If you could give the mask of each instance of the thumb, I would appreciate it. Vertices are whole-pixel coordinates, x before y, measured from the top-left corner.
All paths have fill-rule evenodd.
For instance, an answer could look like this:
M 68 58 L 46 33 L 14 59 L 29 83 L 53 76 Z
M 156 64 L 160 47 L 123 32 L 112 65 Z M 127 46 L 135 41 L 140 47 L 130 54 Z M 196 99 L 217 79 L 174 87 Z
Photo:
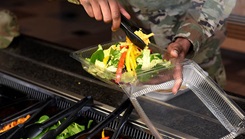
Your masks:
M 173 49 L 170 51 L 170 55 L 174 58 L 177 58 L 179 55 L 179 51 L 175 49 Z

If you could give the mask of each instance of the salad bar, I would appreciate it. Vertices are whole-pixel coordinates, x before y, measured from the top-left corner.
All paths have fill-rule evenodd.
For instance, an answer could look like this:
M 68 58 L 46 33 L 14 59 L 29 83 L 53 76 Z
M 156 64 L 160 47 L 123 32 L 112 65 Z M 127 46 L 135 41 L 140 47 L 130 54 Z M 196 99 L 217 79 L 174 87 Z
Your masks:
M 53 93 L 46 90 L 11 77 L 1 74 L 1 85 L 1 93 L 0 98 L 6 101 L 1 101 L 1 131 L 0 137 L 5 139 L 18 138 L 50 139 L 51 138 L 63 139 L 68 138 L 81 139 L 89 137 L 95 139 L 99 138 L 104 139 L 110 137 L 116 138 L 118 137 L 128 139 L 134 138 L 131 132 L 126 135 L 120 131 L 123 129 L 136 132 L 136 134 L 146 135 L 150 137 L 149 133 L 141 131 L 137 128 L 133 128 L 134 126 L 129 123 L 125 126 L 124 125 L 133 109 L 131 103 L 127 100 L 111 113 L 100 108 L 96 107 L 91 96 L 86 97 L 76 102 L 57 96 Z M 117 117 L 125 110 L 125 114 L 120 118 Z M 17 90 L 13 88 L 17 86 Z
M 81 64 L 73 59 L 69 54 L 80 51 L 67 49 L 63 46 L 43 41 L 29 36 L 21 35 L 7 48 L 0 51 L 0 118 L 1 129 L 0 138 L 27 138 L 37 132 L 29 130 L 32 126 L 39 125 L 39 129 L 44 129 L 34 137 L 43 138 L 51 138 L 50 136 L 58 138 L 86 138 L 83 136 L 92 136 L 96 139 L 106 138 L 107 137 L 114 138 L 139 139 L 154 139 L 154 137 L 144 121 L 132 107 L 127 95 L 114 82 L 107 83 L 103 82 L 83 68 Z M 200 100 L 192 91 L 187 89 L 182 94 L 177 95 L 166 101 L 159 100 L 146 96 L 142 96 L 137 99 L 146 113 L 152 113 L 147 115 L 157 128 L 163 138 L 177 139 L 184 138 L 221 138 L 230 133 Z M 227 94 L 227 98 L 232 100 L 243 110 L 245 110 L 245 99 L 241 96 L 235 96 L 231 94 Z M 122 75 L 119 82 L 126 81 Z M 98 46 L 93 48 L 94 52 L 100 48 Z M 244 138 L 242 132 L 237 138 Z M 135 77 L 131 75 L 130 81 Z M 171 64 L 166 67 L 171 68 Z M 87 51 L 92 48 L 86 48 Z M 131 72 L 134 69 L 132 65 Z

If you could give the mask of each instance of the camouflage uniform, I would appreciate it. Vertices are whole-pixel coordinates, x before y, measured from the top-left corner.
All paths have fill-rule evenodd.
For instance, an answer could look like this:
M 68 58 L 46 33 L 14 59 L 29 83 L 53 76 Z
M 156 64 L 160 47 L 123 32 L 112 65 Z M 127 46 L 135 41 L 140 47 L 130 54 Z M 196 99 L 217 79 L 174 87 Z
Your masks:
M 8 47 L 11 42 L 13 41 L 14 37 L 18 36 L 19 34 L 19 27 L 18 25 L 16 16 L 14 14 L 7 10 L 0 9 L 0 48 L 4 48 Z
M 164 48 L 177 37 L 182 37 L 186 38 L 191 42 L 193 47 L 193 51 L 188 56 L 200 65 L 220 86 L 224 87 L 226 78 L 225 70 L 222 61 L 220 51 L 220 45 L 223 41 L 225 36 L 224 34 L 225 28 L 224 30 L 225 19 L 228 17 L 236 3 L 236 0 L 121 0 L 122 4 L 131 15 L 133 20 L 141 27 L 150 31 L 154 33 L 154 39 L 155 43 Z M 67 0 L 71 2 L 74 1 L 78 4 L 80 2 L 74 0 Z M 118 34 L 116 31 L 114 34 Z

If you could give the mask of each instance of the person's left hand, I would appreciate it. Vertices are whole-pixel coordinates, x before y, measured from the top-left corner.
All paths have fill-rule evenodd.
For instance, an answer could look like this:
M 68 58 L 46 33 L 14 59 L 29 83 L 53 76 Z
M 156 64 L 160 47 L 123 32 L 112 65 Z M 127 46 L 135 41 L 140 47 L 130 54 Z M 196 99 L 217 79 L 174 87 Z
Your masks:
M 172 80 L 174 80 L 174 85 L 171 90 L 173 94 L 176 94 L 180 88 L 182 84 L 183 79 L 182 72 L 182 62 L 185 58 L 191 46 L 191 44 L 187 39 L 183 38 L 179 38 L 174 42 L 170 43 L 167 49 L 163 55 L 163 59 L 169 60 L 174 65 L 173 69 L 169 70 L 162 70 L 164 71 L 159 70 L 159 73 L 155 76 L 152 77 L 149 81 L 141 82 L 141 84 L 146 85 L 152 85 L 159 84 Z
M 164 57 L 167 59 L 173 59 L 174 61 L 175 66 L 173 74 L 173 77 L 175 81 L 174 85 L 172 89 L 172 93 L 176 94 L 180 88 L 183 80 L 182 69 L 182 62 L 185 58 L 191 46 L 191 44 L 189 40 L 184 38 L 177 38 L 174 42 L 170 43 L 167 48 L 167 52 L 169 53 L 168 57 Z

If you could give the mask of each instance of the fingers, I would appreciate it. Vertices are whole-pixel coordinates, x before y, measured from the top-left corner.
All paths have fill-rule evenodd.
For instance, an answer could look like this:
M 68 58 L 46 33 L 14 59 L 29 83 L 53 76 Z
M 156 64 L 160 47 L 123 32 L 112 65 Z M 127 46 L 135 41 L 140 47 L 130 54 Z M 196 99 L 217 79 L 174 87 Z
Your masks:
M 186 56 L 189 51 L 190 47 L 191 47 L 191 43 L 188 39 L 184 38 L 178 38 L 174 41 L 176 42 L 171 43 L 168 47 L 168 52 L 172 54 L 173 57 L 177 56 L 183 58 Z M 178 55 L 175 54 L 177 51 Z
M 94 0 L 90 0 L 90 4 L 92 8 L 94 14 L 94 18 L 99 21 L 103 19 L 102 10 L 101 11 L 101 6 L 98 4 L 101 4 L 97 2 L 99 1 Z M 105 9 L 106 9 L 109 7 L 107 6 Z M 102 1 L 101 3 L 103 3 Z
M 98 1 L 99 8 L 101 12 L 100 13 L 101 16 L 102 14 L 101 19 L 99 16 L 98 19 L 99 17 L 101 21 L 102 20 L 106 23 L 112 22 L 111 21 L 112 17 L 111 16 L 111 12 L 110 7 L 107 1 L 101 0 Z M 98 20 L 97 18 L 96 20 Z
M 132 18 L 131 17 L 129 13 L 119 4 L 120 13 L 126 17 L 128 19 Z
M 80 4 L 83 5 L 84 8 L 86 12 L 90 17 L 94 18 L 93 8 L 92 7 L 89 1 L 90 0 L 80 0 Z
M 99 21 L 103 20 L 106 23 L 112 23 L 112 27 L 111 28 L 113 31 L 118 29 L 120 27 L 121 19 L 121 14 L 123 14 L 126 18 L 130 19 L 130 15 L 128 13 L 120 4 L 117 0 L 80 0 L 81 6 L 82 4 L 84 8 L 87 13 L 90 17 L 94 18 Z
M 181 86 L 183 81 L 183 76 L 182 72 L 183 68 L 181 64 L 182 63 L 176 62 L 176 64 L 174 70 L 173 76 L 174 80 L 174 85 L 172 89 L 172 93 L 175 94 L 177 93 Z
M 171 54 L 169 55 L 173 58 L 176 58 L 180 56 L 183 50 L 180 44 L 178 43 L 174 43 L 176 42 L 172 43 L 168 46 L 167 51 Z
M 185 51 L 183 49 L 182 45 L 176 42 L 171 43 L 168 47 L 167 50 L 169 54 L 169 58 L 175 66 L 174 68 L 173 75 L 174 81 L 174 85 L 172 89 L 172 93 L 175 94 L 177 93 L 181 86 L 183 81 L 183 77 L 182 72 L 183 69 L 181 61 L 182 62 L 184 60 L 185 56 Z
M 170 55 L 175 58 L 177 58 L 179 55 L 179 51 L 175 49 L 174 49 L 170 51 Z
M 111 12 L 112 24 L 111 30 L 113 31 L 117 30 L 120 26 L 121 21 L 121 17 L 120 14 L 121 16 L 120 10 L 121 6 L 120 5 L 117 1 L 112 0 L 108 0 L 110 8 L 111 8 L 110 11 Z

